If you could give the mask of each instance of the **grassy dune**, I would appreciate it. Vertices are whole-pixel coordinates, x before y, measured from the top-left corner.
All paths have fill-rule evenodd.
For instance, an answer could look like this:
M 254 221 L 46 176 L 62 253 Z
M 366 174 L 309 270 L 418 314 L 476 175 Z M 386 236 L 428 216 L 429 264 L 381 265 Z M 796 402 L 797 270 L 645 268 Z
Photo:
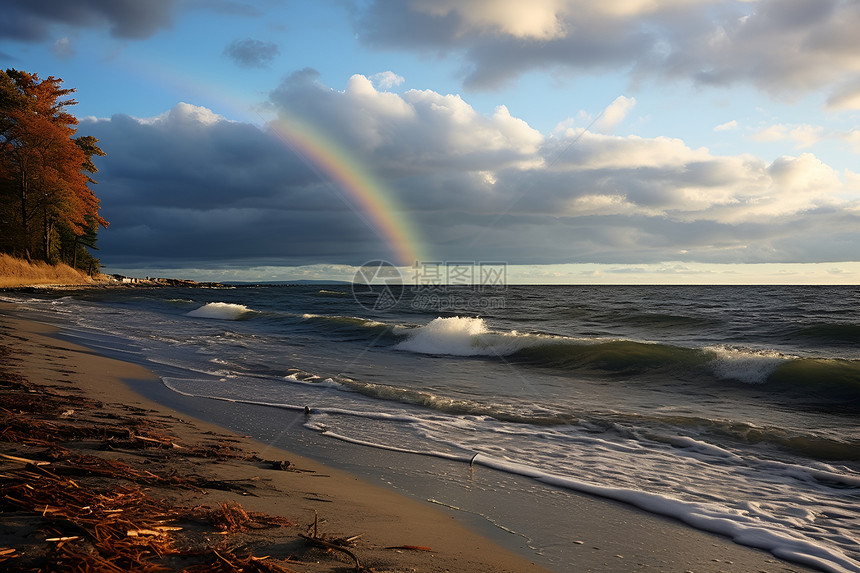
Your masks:
M 5 254 L 0 254 L 0 288 L 42 285 L 76 285 L 91 284 L 95 282 L 91 277 L 64 264 L 54 266 L 41 262 L 28 263 L 27 261 L 15 258 Z

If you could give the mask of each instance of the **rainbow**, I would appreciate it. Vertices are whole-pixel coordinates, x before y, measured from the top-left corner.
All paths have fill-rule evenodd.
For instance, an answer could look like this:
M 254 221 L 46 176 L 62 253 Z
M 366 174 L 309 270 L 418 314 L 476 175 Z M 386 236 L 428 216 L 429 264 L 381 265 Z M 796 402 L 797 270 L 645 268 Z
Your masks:
M 410 266 L 423 259 L 418 238 L 412 230 L 404 211 L 396 203 L 390 191 L 352 158 L 349 154 L 319 131 L 296 119 L 283 117 L 266 125 L 290 148 L 322 176 L 327 177 L 342 191 L 346 193 L 371 229 L 388 245 L 397 265 Z
M 345 151 L 316 128 L 305 124 L 297 118 L 283 115 L 280 120 L 265 123 L 292 151 L 296 153 L 323 178 L 328 178 L 347 196 L 357 213 L 378 236 L 389 246 L 394 262 L 402 266 L 412 266 L 418 261 L 425 260 L 420 249 L 421 244 L 404 210 L 397 205 L 390 191 L 360 165 Z M 129 68 L 150 76 L 154 82 L 192 93 L 205 102 L 213 98 L 241 115 L 252 124 L 256 123 L 247 111 L 247 105 L 241 103 L 240 98 L 222 86 L 209 85 L 199 80 L 190 82 L 186 74 L 182 74 L 159 63 L 146 60 L 134 60 Z

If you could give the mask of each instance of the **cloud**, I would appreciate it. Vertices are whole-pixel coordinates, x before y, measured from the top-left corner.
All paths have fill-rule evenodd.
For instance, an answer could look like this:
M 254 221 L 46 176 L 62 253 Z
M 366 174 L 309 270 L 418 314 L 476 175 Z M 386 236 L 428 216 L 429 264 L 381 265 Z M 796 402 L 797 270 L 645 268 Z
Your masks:
M 846 110 L 853 110 L 860 109 L 860 78 L 855 78 L 847 82 L 837 86 L 833 91 L 827 100 L 826 105 L 828 109 L 837 111 Z
M 151 37 L 161 30 L 170 28 L 179 10 L 200 10 L 247 17 L 258 17 L 262 14 L 258 8 L 241 1 L 223 0 L 34 0 L 17 2 L 6 2 L 3 7 L 3 16 L 0 20 L 0 40 L 35 43 L 40 42 L 60 42 L 60 47 L 70 32 L 79 29 L 107 28 L 112 37 L 125 40 L 143 40 Z
M 70 39 L 66 35 L 53 43 L 52 50 L 57 57 L 64 59 L 74 57 L 76 51 Z
M 458 95 L 416 89 L 397 94 L 376 88 L 368 77 L 353 75 L 342 92 L 324 85 L 315 71 L 307 68 L 288 77 L 270 94 L 272 107 L 286 122 L 297 116 L 334 141 L 388 188 L 435 260 L 498 260 L 512 263 L 650 263 L 668 260 L 705 263 L 838 261 L 855 259 L 860 240 L 860 205 L 855 198 L 860 178 L 848 172 L 844 178 L 810 152 L 766 161 L 751 155 L 720 156 L 673 138 L 609 135 L 568 124 L 545 136 L 502 107 L 482 115 Z M 392 254 L 352 201 L 318 165 L 310 164 L 267 130 L 239 122 L 231 122 L 198 105 L 181 104 L 155 118 L 139 119 L 118 115 L 106 120 L 82 120 L 79 133 L 97 136 L 108 157 L 99 158 L 98 189 L 110 227 L 99 235 L 100 257 L 109 266 L 153 263 L 203 267 L 217 259 L 221 265 L 316 264 L 358 264 Z M 621 101 L 617 106 L 622 112 L 632 103 Z
M 630 98 L 623 96 L 619 96 L 608 106 L 603 111 L 600 117 L 593 125 L 593 130 L 599 132 L 611 132 L 619 124 L 624 120 L 636 104 L 635 98 Z
M 137 0 L 77 0 L 73 2 L 62 0 L 41 0 L 29 2 L 11 2 L 4 6 L 4 16 L 0 25 L 0 37 L 16 41 L 39 42 L 50 39 L 52 28 L 59 25 L 74 28 L 108 27 L 113 37 L 127 39 L 141 39 L 150 37 L 159 30 L 170 25 L 178 0 L 148 0 L 144 3 Z
M 381 89 L 389 89 L 401 85 L 406 79 L 390 71 L 386 71 L 379 73 L 373 75 L 369 78 L 376 88 Z
M 721 131 L 729 131 L 737 129 L 739 124 L 736 120 L 732 120 L 719 125 L 714 127 L 714 131 L 720 132 Z
M 834 137 L 833 133 L 828 133 L 823 127 L 806 124 L 797 125 L 773 124 L 762 129 L 750 136 L 753 141 L 764 142 L 793 141 L 796 148 L 800 149 L 809 147 L 828 137 Z
M 99 160 L 98 192 L 111 227 L 100 236 L 101 255 L 105 263 L 128 265 L 177 261 L 255 261 L 276 260 L 281 263 L 324 262 L 329 258 L 361 259 L 361 251 L 384 250 L 375 234 L 339 200 L 336 191 L 273 135 L 248 124 L 225 121 L 206 109 L 181 103 L 169 112 L 145 121 L 118 114 L 107 120 L 83 120 L 80 127 L 81 132 L 96 136 L 109 155 Z
M 241 67 L 266 68 L 280 52 L 277 44 L 254 39 L 238 39 L 231 42 L 225 49 L 224 54 L 230 57 L 235 63 Z
M 752 135 L 750 139 L 760 142 L 768 142 L 783 141 L 788 139 L 788 134 L 789 128 L 783 124 L 773 124 L 762 129 Z
M 489 89 L 536 69 L 558 69 L 581 73 L 629 71 L 635 80 L 683 79 L 701 85 L 750 84 L 774 95 L 791 97 L 821 90 L 830 93 L 827 105 L 835 109 L 860 109 L 860 65 L 856 56 L 860 49 L 860 4 L 852 0 L 630 0 L 609 3 L 603 0 L 546 0 L 524 3 L 513 0 L 418 0 L 406 4 L 375 0 L 356 18 L 360 39 L 371 46 L 414 50 L 460 57 L 466 62 L 465 83 L 470 88 Z
M 461 22 L 461 29 L 464 34 L 467 30 L 474 29 L 499 33 L 524 39 L 549 40 L 563 35 L 565 31 L 561 16 L 562 3 L 555 0 L 536 0 L 526 3 L 516 0 L 471 1 L 449 0 L 419 0 L 412 5 L 416 11 L 434 18 L 446 18 L 452 16 Z
M 227 121 L 224 117 L 219 115 L 204 107 L 190 104 L 184 102 L 180 102 L 170 110 L 156 117 L 139 119 L 140 123 L 147 125 L 161 126 L 170 125 L 180 126 L 181 125 L 189 125 L 194 126 L 198 124 L 206 126 L 212 125 L 221 122 Z
M 472 169 L 479 171 L 485 166 L 496 168 L 537 160 L 535 153 L 544 137 L 524 121 L 513 117 L 504 106 L 499 106 L 491 116 L 481 115 L 457 94 L 441 94 L 428 90 L 409 90 L 401 94 L 376 89 L 367 76 L 353 75 L 341 93 L 319 83 L 317 72 L 307 69 L 291 75 L 270 96 L 276 108 L 307 119 L 378 168 L 396 173 L 409 173 L 429 171 L 457 164 L 461 170 Z

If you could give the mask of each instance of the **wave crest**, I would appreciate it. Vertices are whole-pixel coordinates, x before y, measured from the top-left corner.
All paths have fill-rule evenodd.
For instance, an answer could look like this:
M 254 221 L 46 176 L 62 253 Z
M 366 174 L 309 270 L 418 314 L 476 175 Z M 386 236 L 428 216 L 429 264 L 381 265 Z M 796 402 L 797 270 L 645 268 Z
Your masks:
M 192 317 L 225 320 L 240 320 L 253 311 L 244 305 L 220 302 L 212 302 L 189 312 L 185 315 Z
M 523 334 L 516 331 L 504 332 L 495 332 L 490 330 L 483 319 L 479 318 L 454 316 L 456 317 L 439 317 L 424 326 L 405 331 L 406 339 L 393 347 L 397 350 L 403 350 L 422 354 L 464 356 L 506 356 L 528 347 L 545 344 L 555 338 L 545 335 Z

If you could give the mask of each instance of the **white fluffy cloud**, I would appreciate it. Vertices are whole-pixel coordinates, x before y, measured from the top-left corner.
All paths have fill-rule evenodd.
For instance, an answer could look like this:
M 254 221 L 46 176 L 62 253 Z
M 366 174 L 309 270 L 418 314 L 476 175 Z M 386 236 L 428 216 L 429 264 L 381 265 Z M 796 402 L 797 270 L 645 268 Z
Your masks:
M 214 124 L 221 121 L 227 121 L 224 117 L 211 111 L 207 108 L 202 106 L 197 106 L 183 102 L 180 102 L 170 110 L 151 118 L 143 118 L 138 120 L 143 124 L 167 126 L 178 125 L 195 126 L 199 125 L 206 126 Z
M 534 0 L 527 2 L 516 0 L 419 0 L 411 4 L 416 11 L 436 18 L 445 18 L 452 17 L 460 22 L 459 34 L 466 34 L 475 30 L 500 33 L 518 38 L 544 40 L 556 38 L 565 35 L 563 18 L 567 3 L 562 0 Z
M 383 90 L 392 88 L 400 85 L 406 80 L 403 77 L 391 71 L 384 71 L 370 76 L 370 79 L 376 87 Z
M 720 124 L 714 127 L 714 131 L 720 132 L 723 131 L 729 131 L 737 129 L 739 125 L 737 120 L 730 120 L 730 121 Z
M 623 96 L 619 96 L 608 106 L 603 111 L 601 115 L 591 128 L 598 132 L 610 132 L 624 120 L 636 104 L 635 98 L 630 98 Z
M 316 75 L 311 71 L 303 71 L 288 78 L 272 94 L 273 104 L 293 115 L 308 118 L 349 148 L 362 152 L 367 160 L 386 170 L 412 172 L 436 169 L 454 162 L 466 169 L 498 168 L 524 161 L 533 161 L 537 150 L 543 141 L 543 136 L 524 121 L 513 117 L 504 106 L 499 106 L 491 117 L 481 115 L 458 95 L 437 93 L 431 90 L 410 90 L 402 94 L 377 89 L 369 79 L 361 75 L 351 76 L 344 92 L 336 92 L 318 83 Z

